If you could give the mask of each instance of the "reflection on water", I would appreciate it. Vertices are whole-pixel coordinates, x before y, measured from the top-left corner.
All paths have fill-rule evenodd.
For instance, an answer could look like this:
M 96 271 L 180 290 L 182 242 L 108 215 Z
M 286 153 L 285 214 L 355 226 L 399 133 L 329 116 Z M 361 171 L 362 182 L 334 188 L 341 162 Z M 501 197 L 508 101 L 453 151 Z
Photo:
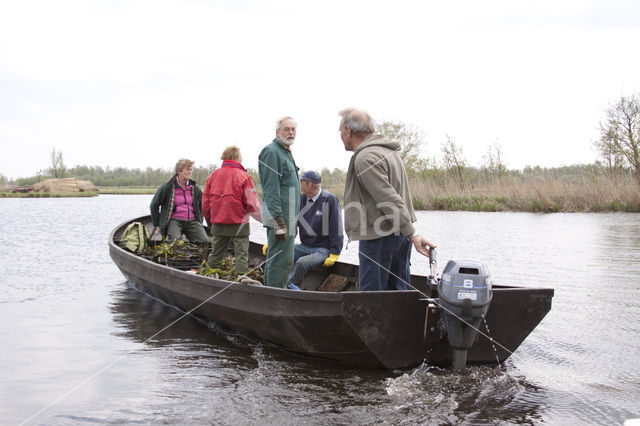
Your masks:
M 363 370 L 302 357 L 230 333 L 190 317 L 128 287 L 107 254 L 106 235 L 123 220 L 146 213 L 151 196 L 102 196 L 92 199 L 0 199 L 0 258 L 0 317 L 3 348 L 0 352 L 0 415 L 4 423 L 15 424 L 29 419 L 29 424 L 128 423 L 155 424 L 345 424 L 570 423 L 609 424 L 640 415 L 637 402 L 640 379 L 640 301 L 637 296 L 640 285 L 640 215 L 419 212 L 418 230 L 439 245 L 440 270 L 448 259 L 472 257 L 488 263 L 496 283 L 555 288 L 552 311 L 503 366 L 473 367 L 464 376 L 427 366 L 405 371 Z M 414 271 L 427 271 L 427 261 L 414 253 L 411 264 Z M 357 244 L 351 243 L 340 259 L 356 262 Z M 257 223 L 251 228 L 256 240 L 264 240 L 264 230 Z
M 189 316 L 149 341 L 147 339 L 181 317 L 182 313 L 131 289 L 115 290 L 112 308 L 118 329 L 118 335 L 151 345 L 173 359 L 171 395 L 182 400 L 193 398 L 192 404 L 204 404 L 212 411 L 223 413 L 228 424 L 243 423 L 248 418 L 260 418 L 269 423 L 292 424 L 305 417 L 360 424 L 376 423 L 382 417 L 387 423 L 458 422 L 464 421 L 489 422 L 499 411 L 501 419 L 515 422 L 532 421 L 538 417 L 538 398 L 532 402 L 517 400 L 524 388 L 529 394 L 538 390 L 523 378 L 513 378 L 507 368 L 470 368 L 466 375 L 454 375 L 450 371 L 424 366 L 414 371 L 400 371 L 392 372 L 355 369 L 290 354 L 273 347 L 230 334 L 214 326 L 207 330 L 207 325 Z M 192 383 L 203 377 L 209 386 L 215 387 L 216 397 L 213 402 L 203 395 L 190 395 L 180 383 Z M 206 419 L 197 416 L 188 419 L 195 422 Z M 274 403 L 281 408 L 274 411 Z

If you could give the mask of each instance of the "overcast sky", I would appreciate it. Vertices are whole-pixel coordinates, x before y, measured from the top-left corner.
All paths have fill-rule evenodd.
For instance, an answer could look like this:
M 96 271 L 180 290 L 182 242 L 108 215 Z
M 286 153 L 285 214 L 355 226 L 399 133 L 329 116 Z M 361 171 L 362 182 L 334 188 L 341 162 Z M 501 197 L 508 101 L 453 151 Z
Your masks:
M 592 163 L 598 157 L 592 146 L 607 107 L 621 96 L 640 92 L 640 2 L 607 0 L 463 1 L 277 1 L 67 1 L 1 1 L 0 5 L 0 173 L 8 178 L 29 177 L 49 167 L 52 148 L 62 151 L 65 164 L 137 168 L 172 168 L 179 157 L 192 158 L 199 165 L 217 164 L 224 147 L 236 143 L 242 150 L 245 166 L 256 168 L 259 150 L 274 138 L 276 118 L 292 114 L 299 124 L 294 156 L 301 169 L 346 168 L 351 154 L 345 152 L 337 131 L 339 109 L 350 106 L 365 108 L 376 120 L 399 120 L 419 127 L 426 137 L 422 156 L 439 158 L 441 145 L 448 136 L 461 146 L 468 164 L 481 165 L 490 144 L 501 144 L 508 168 Z

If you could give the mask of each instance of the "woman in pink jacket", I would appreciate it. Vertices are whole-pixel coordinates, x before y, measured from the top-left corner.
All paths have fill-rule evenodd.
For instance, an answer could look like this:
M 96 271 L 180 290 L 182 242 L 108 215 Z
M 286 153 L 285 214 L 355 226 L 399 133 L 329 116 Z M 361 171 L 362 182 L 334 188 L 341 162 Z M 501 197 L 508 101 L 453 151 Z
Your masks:
M 250 228 L 249 223 L 249 215 L 260 221 L 260 203 L 256 195 L 255 186 L 251 177 L 241 164 L 242 159 L 239 148 L 234 145 L 225 149 L 221 157 L 223 161 L 222 166 L 208 176 L 202 198 L 202 206 L 204 218 L 210 226 L 212 237 L 212 250 L 207 262 L 211 268 L 220 268 L 223 259 L 228 251 L 229 243 L 233 240 L 236 272 L 242 274 L 247 271 Z

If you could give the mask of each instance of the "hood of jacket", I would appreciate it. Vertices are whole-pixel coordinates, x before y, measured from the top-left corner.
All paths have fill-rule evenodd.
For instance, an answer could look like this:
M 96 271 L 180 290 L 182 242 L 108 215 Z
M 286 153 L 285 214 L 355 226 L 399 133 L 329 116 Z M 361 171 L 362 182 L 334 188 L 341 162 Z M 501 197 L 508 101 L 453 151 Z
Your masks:
M 372 134 L 365 138 L 363 142 L 354 150 L 354 155 L 356 155 L 363 150 L 370 147 L 376 146 L 380 146 L 395 151 L 399 151 L 401 147 L 398 141 L 388 139 L 386 136 L 379 134 Z

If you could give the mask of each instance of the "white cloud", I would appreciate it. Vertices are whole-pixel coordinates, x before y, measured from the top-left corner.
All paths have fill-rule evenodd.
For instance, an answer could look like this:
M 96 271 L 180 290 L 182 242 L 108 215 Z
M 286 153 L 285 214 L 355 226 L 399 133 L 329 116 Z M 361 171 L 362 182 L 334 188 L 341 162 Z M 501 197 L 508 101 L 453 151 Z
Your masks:
M 479 164 L 490 143 L 502 143 L 509 167 L 590 163 L 596 158 L 590 146 L 605 108 L 620 95 L 640 91 L 640 59 L 634 54 L 640 28 L 630 16 L 639 16 L 632 2 L 568 1 L 411 2 L 289 2 L 67 1 L 4 2 L 0 7 L 0 173 L 10 177 L 29 176 L 48 166 L 48 154 L 53 146 L 62 151 L 68 167 L 76 164 L 131 167 L 171 167 L 178 157 L 189 156 L 202 165 L 219 162 L 221 149 L 234 142 L 242 148 L 246 166 L 256 167 L 258 151 L 273 138 L 275 118 L 288 113 L 299 121 L 298 141 L 294 149 L 297 162 L 303 169 L 347 168 L 348 158 L 337 135 L 337 111 L 346 106 L 365 107 L 375 118 L 401 120 L 418 125 L 427 136 L 427 156 L 437 154 L 446 134 L 461 144 L 470 163 Z

